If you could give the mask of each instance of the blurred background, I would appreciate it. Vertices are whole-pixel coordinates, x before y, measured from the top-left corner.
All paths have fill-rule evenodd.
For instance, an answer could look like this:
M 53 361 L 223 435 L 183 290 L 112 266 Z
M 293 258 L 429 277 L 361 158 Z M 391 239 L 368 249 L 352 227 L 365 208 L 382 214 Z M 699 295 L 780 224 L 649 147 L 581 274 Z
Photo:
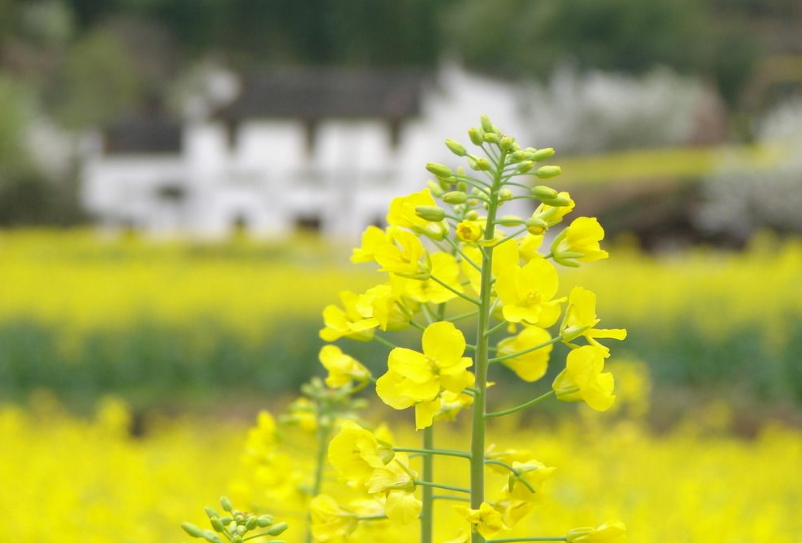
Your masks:
M 552 184 L 578 201 L 574 215 L 599 216 L 612 259 L 567 273 L 564 282 L 597 291 L 603 326 L 630 330 L 618 353 L 621 409 L 606 420 L 558 408 L 520 424 L 548 428 L 573 424 L 560 438 L 588 452 L 583 470 L 615 468 L 620 493 L 578 471 L 591 490 L 563 489 L 560 503 L 590 525 L 607 519 L 583 516 L 599 504 L 641 531 L 634 541 L 800 541 L 802 496 L 802 218 L 802 5 L 796 0 L 206 0 L 0 0 L 0 507 L 20 520 L 0 527 L 6 539 L 18 541 L 179 541 L 178 523 L 231 486 L 247 426 L 260 408 L 281 409 L 318 367 L 320 311 L 344 289 L 360 291 L 376 281 L 372 270 L 349 265 L 348 256 L 366 225 L 382 225 L 389 199 L 424 187 L 427 161 L 458 165 L 442 143 L 446 137 L 463 141 L 482 112 L 525 145 L 556 148 L 564 174 Z M 370 344 L 350 349 L 378 369 L 384 349 Z M 583 438 L 613 430 L 618 441 L 589 445 Z M 530 398 L 532 388 L 508 379 L 511 395 Z M 725 495 L 710 492 L 721 480 L 732 480 Z

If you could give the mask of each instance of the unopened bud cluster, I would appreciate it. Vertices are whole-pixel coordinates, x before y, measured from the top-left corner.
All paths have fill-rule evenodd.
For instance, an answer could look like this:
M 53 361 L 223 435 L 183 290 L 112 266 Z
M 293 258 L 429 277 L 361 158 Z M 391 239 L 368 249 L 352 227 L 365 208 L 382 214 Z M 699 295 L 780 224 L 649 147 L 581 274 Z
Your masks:
M 220 500 L 221 507 L 228 514 L 221 514 L 212 507 L 206 506 L 205 511 L 213 529 L 203 529 L 189 522 L 182 523 L 182 528 L 190 537 L 202 539 L 210 543 L 223 543 L 225 539 L 231 543 L 241 543 L 246 540 L 257 539 L 263 537 L 274 543 L 284 543 L 273 538 L 284 532 L 288 527 L 287 522 L 275 522 L 272 515 L 257 515 L 235 509 L 229 499 L 223 495 Z

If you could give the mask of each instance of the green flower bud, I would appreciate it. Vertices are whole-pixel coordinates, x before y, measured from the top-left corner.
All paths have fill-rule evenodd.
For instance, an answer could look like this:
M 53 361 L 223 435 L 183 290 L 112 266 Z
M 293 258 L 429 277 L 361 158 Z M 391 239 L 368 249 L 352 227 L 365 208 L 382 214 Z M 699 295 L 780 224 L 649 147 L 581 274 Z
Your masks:
M 552 157 L 556 154 L 555 150 L 552 148 L 545 148 L 536 151 L 533 156 L 532 160 L 537 161 L 535 162 L 546 160 Z
M 223 525 L 226 526 L 230 524 L 230 523 L 234 520 L 229 517 L 221 517 L 220 519 Z
M 203 532 L 200 528 L 193 524 L 188 522 L 182 522 L 181 525 L 182 529 L 189 535 L 194 538 L 203 537 Z
M 443 201 L 450 204 L 461 204 L 466 202 L 468 197 L 466 193 L 461 191 L 452 191 L 443 195 Z
M 273 522 L 273 517 L 270 515 L 262 515 L 257 518 L 257 523 L 259 527 L 266 527 L 272 524 Z
M 220 517 L 221 515 L 213 508 L 209 506 L 203 507 L 205 512 L 210 519 L 216 517 Z
M 517 150 L 509 155 L 509 160 L 513 163 L 517 163 L 527 159 L 527 156 L 525 152 L 520 150 Z
M 210 543 L 223 543 L 221 539 L 211 530 L 205 530 L 201 533 L 201 537 Z
M 512 191 L 508 188 L 504 188 L 499 191 L 499 198 L 501 202 L 503 202 L 511 200 L 514 196 Z
M 543 179 L 547 179 L 555 177 L 562 173 L 560 166 L 541 166 L 536 172 L 537 177 Z
M 527 228 L 527 230 L 530 234 L 537 235 L 543 234 L 548 228 L 548 223 L 540 218 L 536 218 L 532 217 L 523 221 Z
M 492 123 L 487 115 L 481 115 L 480 120 L 482 129 L 483 129 L 485 133 L 494 132 L 494 128 L 492 124 Z
M 456 141 L 452 139 L 446 139 L 445 142 L 446 146 L 456 155 L 461 157 L 466 155 L 466 151 L 463 145 Z
M 258 526 L 257 518 L 253 516 L 247 519 L 245 526 L 249 531 L 254 529 Z
M 267 533 L 272 536 L 276 536 L 282 533 L 288 528 L 288 524 L 286 522 L 282 522 L 276 524 L 269 529 Z
M 226 529 L 225 528 L 222 522 L 219 518 L 215 517 L 210 519 L 210 522 L 213 528 L 216 532 L 222 532 Z
M 515 216 L 508 215 L 510 216 L 503 216 L 499 218 L 496 222 L 503 226 L 514 226 L 522 224 L 525 222 L 522 218 Z
M 554 189 L 547 186 L 540 185 L 533 187 L 532 192 L 534 196 L 541 200 L 552 200 L 558 196 L 558 192 Z
M 488 160 L 484 158 L 475 158 L 472 163 L 469 159 L 469 163 L 472 168 L 478 171 L 487 171 L 491 170 L 492 166 Z
M 445 211 L 441 208 L 434 206 L 417 206 L 415 209 L 417 216 L 425 220 L 432 222 L 437 222 L 442 221 L 445 217 Z
M 480 217 L 477 211 L 473 210 L 470 210 L 466 215 L 466 219 L 471 221 L 476 220 Z
M 520 163 L 516 170 L 519 173 L 525 173 L 531 170 L 534 165 L 534 161 L 527 160 Z
M 467 192 L 468 190 L 468 184 L 464 181 L 459 181 L 456 186 L 456 190 L 460 192 Z
M 425 168 L 434 175 L 439 178 L 448 178 L 453 176 L 452 170 L 448 167 L 444 165 L 436 163 L 428 163 Z
M 484 138 L 484 132 L 480 129 L 474 128 L 470 128 L 468 131 L 469 138 L 473 144 L 478 146 L 482 145 L 484 141 L 483 136 Z
M 439 182 L 435 182 L 434 180 L 427 180 L 427 186 L 434 197 L 440 197 L 445 193 L 441 186 Z
M 497 144 L 501 141 L 500 140 L 499 136 L 494 132 L 486 132 L 483 139 L 487 143 Z
M 239 525 L 237 528 L 237 533 L 241 535 L 247 532 L 247 527 L 244 525 Z
M 511 152 L 515 144 L 515 139 L 509 136 L 505 136 L 500 139 L 500 145 L 502 149 L 507 152 Z
M 231 512 L 233 508 L 233 504 L 231 502 L 225 495 L 220 498 L 220 502 L 223 509 L 228 512 Z
M 551 199 L 545 199 L 541 201 L 545 204 L 555 207 L 565 207 L 570 205 L 573 203 L 570 199 L 563 196 L 558 196 Z

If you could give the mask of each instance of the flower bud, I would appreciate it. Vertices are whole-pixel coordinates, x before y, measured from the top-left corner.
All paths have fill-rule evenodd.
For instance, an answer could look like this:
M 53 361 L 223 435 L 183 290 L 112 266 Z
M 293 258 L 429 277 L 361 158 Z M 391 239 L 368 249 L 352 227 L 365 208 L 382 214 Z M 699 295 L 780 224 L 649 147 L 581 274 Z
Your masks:
M 464 242 L 474 242 L 480 239 L 483 233 L 483 227 L 481 223 L 475 219 L 473 220 L 464 220 L 459 223 L 456 228 L 456 235 L 458 239 Z
M 519 150 L 510 154 L 509 157 L 510 162 L 515 163 L 517 163 L 527 159 L 526 153 L 523 151 Z
M 493 132 L 494 130 L 492 123 L 487 115 L 481 115 L 480 120 L 482 128 L 483 129 L 485 133 Z
M 535 151 L 532 158 L 536 162 L 546 160 L 552 157 L 556 154 L 555 150 L 552 148 L 546 148 Z
M 548 223 L 541 219 L 532 217 L 524 221 L 524 225 L 525 224 L 529 233 L 535 235 L 539 235 L 544 233 L 548 228 Z
M 555 177 L 562 173 L 560 166 L 541 166 L 536 172 L 537 177 L 543 179 L 547 179 Z
M 484 141 L 483 136 L 484 138 L 484 132 L 480 129 L 474 128 L 470 128 L 468 131 L 469 138 L 473 144 L 478 146 L 482 145 Z
M 564 207 L 572 205 L 574 203 L 571 199 L 564 196 L 559 196 L 549 199 L 542 199 L 543 203 L 555 207 Z
M 204 530 L 200 536 L 210 543 L 223 543 L 221 539 L 211 530 Z
M 461 191 L 452 191 L 443 195 L 443 201 L 450 204 L 461 204 L 466 202 L 468 197 L 466 193 Z
M 216 517 L 220 517 L 221 515 L 213 508 L 209 506 L 203 507 L 205 512 L 210 519 Z
M 445 217 L 445 211 L 441 208 L 434 206 L 417 206 L 415 209 L 417 216 L 427 221 L 433 222 L 437 222 L 442 221 Z
M 515 143 L 515 139 L 509 136 L 505 136 L 500 139 L 500 145 L 503 151 L 508 152 L 512 152 Z
M 529 160 L 527 160 L 520 163 L 516 170 L 519 173 L 525 173 L 531 170 L 535 163 Z
M 513 196 L 514 196 L 513 192 L 509 189 L 508 188 L 504 188 L 499 191 L 499 198 L 501 202 L 509 201 L 512 200 Z
M 442 197 L 444 191 L 441 187 L 440 183 L 433 180 L 427 180 L 427 186 L 430 190 L 431 194 L 436 197 Z
M 225 529 L 225 528 L 222 522 L 219 518 L 215 517 L 210 519 L 210 522 L 213 528 L 216 532 L 222 533 Z
M 513 226 L 523 224 L 524 220 L 522 218 L 515 216 L 510 215 L 506 216 L 502 216 L 495 222 L 503 226 Z
M 203 532 L 200 528 L 193 524 L 188 522 L 182 522 L 181 525 L 182 529 L 189 535 L 196 538 L 203 537 Z
M 439 178 L 448 178 L 453 176 L 452 170 L 448 167 L 444 165 L 437 163 L 428 163 L 425 168 L 434 175 Z
M 276 536 L 282 533 L 288 528 L 288 524 L 285 522 L 281 522 L 274 525 L 269 529 L 267 533 L 272 536 Z
M 273 517 L 270 515 L 262 515 L 257 518 L 257 523 L 259 527 L 266 527 L 272 524 L 273 522 Z
M 223 509 L 228 512 L 231 512 L 233 508 L 233 504 L 231 502 L 225 495 L 220 498 L 220 502 Z
M 534 196 L 541 200 L 552 200 L 558 197 L 558 192 L 554 189 L 550 187 L 542 185 L 537 186 L 533 187 L 532 192 Z
M 469 220 L 477 220 L 479 217 L 478 211 L 472 210 L 466 214 L 466 219 Z
M 484 140 L 487 144 L 488 143 L 498 144 L 500 140 L 499 136 L 494 132 L 486 132 L 484 135 Z
M 476 165 L 476 169 L 480 171 L 489 171 L 492 167 L 491 163 L 486 159 L 484 158 L 479 158 L 475 161 Z
M 461 157 L 465 155 L 466 151 L 463 145 L 456 141 L 452 139 L 446 139 L 445 144 L 448 148 L 450 150 L 456 155 Z
M 250 516 L 246 522 L 245 526 L 249 531 L 254 529 L 257 527 L 258 523 L 257 518 L 253 516 Z

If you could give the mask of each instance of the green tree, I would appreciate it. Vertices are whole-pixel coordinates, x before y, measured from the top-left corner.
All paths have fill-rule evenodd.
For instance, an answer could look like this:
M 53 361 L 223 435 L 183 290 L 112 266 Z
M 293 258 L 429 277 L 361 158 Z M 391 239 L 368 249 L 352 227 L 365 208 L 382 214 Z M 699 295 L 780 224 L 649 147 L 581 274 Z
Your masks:
M 122 45 L 114 36 L 100 32 L 93 32 L 82 39 L 73 46 L 68 53 L 61 76 L 61 91 L 56 101 L 59 115 L 66 126 L 76 128 L 101 125 L 118 118 L 137 103 L 141 91 L 134 65 Z

